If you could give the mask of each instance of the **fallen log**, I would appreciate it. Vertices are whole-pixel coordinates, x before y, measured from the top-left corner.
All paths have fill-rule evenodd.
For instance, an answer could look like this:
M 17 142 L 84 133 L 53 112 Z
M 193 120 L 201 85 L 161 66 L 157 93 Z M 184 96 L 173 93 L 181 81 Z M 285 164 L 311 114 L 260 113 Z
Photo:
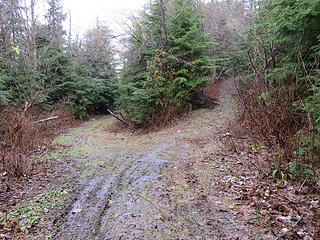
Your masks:
M 57 119 L 59 116 L 53 116 L 55 117 L 51 117 L 44 119 L 38 120 L 31 123 L 40 123 L 48 121 Z
M 130 124 L 123 119 L 120 118 L 114 114 L 111 110 L 107 109 L 108 112 L 114 117 L 118 120 L 125 124 L 129 126 Z
M 220 103 L 216 101 L 209 99 L 207 100 L 216 105 L 220 105 Z

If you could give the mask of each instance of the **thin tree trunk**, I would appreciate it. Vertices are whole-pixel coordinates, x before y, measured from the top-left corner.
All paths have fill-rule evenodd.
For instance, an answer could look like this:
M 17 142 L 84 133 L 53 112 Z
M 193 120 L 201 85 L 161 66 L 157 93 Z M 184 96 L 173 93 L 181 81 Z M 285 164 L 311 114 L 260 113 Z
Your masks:
M 166 12 L 164 0 L 160 0 L 161 7 L 161 11 L 162 23 L 164 33 L 165 43 L 165 49 L 167 52 L 169 47 L 168 44 L 168 36 L 167 29 L 166 18 L 165 14 Z
M 36 30 L 35 15 L 34 11 L 35 7 L 35 0 L 31 0 L 30 2 L 31 18 L 31 35 L 32 49 L 33 67 L 34 70 L 37 70 L 37 63 L 36 40 Z

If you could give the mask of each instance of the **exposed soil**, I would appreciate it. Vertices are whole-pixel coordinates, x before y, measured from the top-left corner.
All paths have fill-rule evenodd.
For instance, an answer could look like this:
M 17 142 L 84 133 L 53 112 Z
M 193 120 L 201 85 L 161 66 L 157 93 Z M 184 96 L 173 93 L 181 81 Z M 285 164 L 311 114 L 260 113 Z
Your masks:
M 90 122 L 81 128 L 61 138 L 63 144 L 72 144 L 69 156 L 63 155 L 63 160 L 69 157 L 75 166 L 72 181 L 77 183 L 74 192 L 74 201 L 70 201 L 66 211 L 55 223 L 57 228 L 53 239 L 245 239 L 250 238 L 250 227 L 237 214 L 233 209 L 240 204 L 235 195 L 223 189 L 223 182 L 234 178 L 229 169 L 234 168 L 232 159 L 225 159 L 220 153 L 221 142 L 218 138 L 225 133 L 227 118 L 233 110 L 230 88 L 232 81 L 224 83 L 221 89 L 220 105 L 213 110 L 204 110 L 196 112 L 184 121 L 169 128 L 156 133 L 142 134 L 133 134 L 129 132 L 115 133 L 109 130 L 115 120 L 110 118 Z
M 250 178 L 244 171 L 241 155 L 227 153 L 223 140 L 230 135 L 227 129 L 229 118 L 234 116 L 234 107 L 231 95 L 234 93 L 233 80 L 229 79 L 218 85 L 220 89 L 219 105 L 211 110 L 199 110 L 192 113 L 182 121 L 158 132 L 143 134 L 139 134 L 128 131 L 116 132 L 112 130 L 115 120 L 109 116 L 87 122 L 83 126 L 57 138 L 54 143 L 61 148 L 50 155 L 59 163 L 60 172 L 58 176 L 24 202 L 24 207 L 36 199 L 45 199 L 51 203 L 44 207 L 39 207 L 43 200 L 37 200 L 33 208 L 43 217 L 19 238 L 25 239 L 136 239 L 276 239 L 269 229 L 259 229 L 255 223 L 256 211 L 249 203 L 248 199 L 243 199 L 240 189 Z M 52 189 L 58 190 L 52 195 Z

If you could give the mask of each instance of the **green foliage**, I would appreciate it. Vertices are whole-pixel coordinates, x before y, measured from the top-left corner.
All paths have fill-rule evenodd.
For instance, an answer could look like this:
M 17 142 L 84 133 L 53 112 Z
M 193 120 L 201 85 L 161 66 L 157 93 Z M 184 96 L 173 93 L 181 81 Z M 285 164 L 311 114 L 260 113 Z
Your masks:
M 320 81 L 319 74 L 318 72 L 317 76 L 314 81 L 314 84 L 311 85 L 309 90 L 311 94 L 304 99 L 304 104 L 302 105 L 302 109 L 310 113 L 311 120 L 314 127 L 319 128 L 320 128 Z
M 102 79 L 90 78 L 78 78 L 78 81 L 72 83 L 72 90 L 69 94 L 69 99 L 74 107 L 75 113 L 78 117 L 82 119 L 88 117 L 88 108 L 92 107 L 96 110 L 106 111 L 106 108 L 112 108 L 113 106 L 114 97 L 113 86 L 108 82 Z
M 27 101 L 34 104 L 40 104 L 45 110 L 52 110 L 57 103 L 64 102 L 71 105 L 74 109 L 77 117 L 82 118 L 87 117 L 89 113 L 105 112 L 107 107 L 112 108 L 114 100 L 114 94 L 116 75 L 112 62 L 114 53 L 111 51 L 110 40 L 111 33 L 105 29 L 107 27 L 100 26 L 89 31 L 90 35 L 86 37 L 84 46 L 73 50 L 79 54 L 73 55 L 65 48 L 64 35 L 62 24 L 64 17 L 59 0 L 54 0 L 50 2 L 50 8 L 46 17 L 48 24 L 38 24 L 35 37 L 36 47 L 36 63 L 30 56 L 30 49 L 22 45 L 18 48 L 19 43 L 25 43 L 23 39 L 10 40 L 12 46 L 5 52 L 0 50 L 0 55 L 8 57 L 7 61 L 0 61 L 1 70 L 0 73 L 0 106 L 12 103 L 18 105 L 23 104 Z M 10 66 L 6 62 L 10 62 Z
M 269 1 L 267 1 L 267 6 L 268 10 L 271 9 L 266 16 L 271 17 L 271 21 L 268 23 L 271 28 L 271 25 L 277 34 L 273 37 L 279 39 L 278 41 L 286 43 L 289 42 L 301 50 L 309 50 L 308 48 L 312 47 L 317 45 L 317 38 L 320 33 L 319 18 L 320 20 L 320 2 L 316 0 L 299 0 L 295 1 L 277 0 L 273 0 L 275 1 L 270 1 L 270 5 L 268 5 Z
M 311 125 L 310 127 L 314 129 L 319 127 L 320 109 L 319 73 L 318 67 L 319 61 L 318 57 L 319 51 L 317 50 L 319 46 L 318 36 L 320 35 L 320 27 L 319 23 L 320 17 L 320 2 L 315 0 L 300 0 L 296 1 L 275 0 L 271 1 L 267 1 L 262 11 L 268 21 L 261 25 L 266 29 L 270 29 L 274 34 L 268 38 L 277 46 L 278 56 L 277 66 L 270 70 L 267 77 L 274 80 L 278 88 L 284 86 L 295 89 L 296 95 L 296 102 L 292 108 L 297 108 L 303 110 L 305 114 L 303 121 Z M 311 133 L 302 138 L 298 152 L 305 152 L 309 155 L 313 158 L 314 148 L 317 144 L 315 134 L 317 133 Z
M 313 179 L 315 175 L 314 170 L 313 172 L 311 168 L 310 170 L 310 165 L 301 163 L 300 161 L 294 161 L 289 164 L 288 175 L 291 179 L 295 178 L 302 182 L 307 181 L 309 181 Z
M 301 130 L 297 133 L 297 137 L 299 140 L 297 143 L 298 147 L 297 148 L 295 152 L 294 150 L 294 156 L 305 157 L 307 157 L 309 159 L 314 159 L 315 156 L 319 156 L 320 154 L 320 139 L 319 135 L 315 133 L 311 134 L 309 132 Z
M 206 33 L 207 33 L 211 39 L 219 44 L 208 54 L 215 59 L 216 70 L 216 77 L 222 76 L 223 77 L 241 73 L 248 69 L 247 53 L 249 49 L 250 45 L 245 36 L 248 23 L 248 9 L 244 1 L 230 0 L 232 1 L 211 1 L 200 5 L 204 13 L 204 17 L 202 20 L 202 24 Z
M 264 148 L 265 146 L 265 145 L 262 141 L 258 141 L 251 144 L 252 149 L 256 149 L 255 150 L 260 148 Z
M 9 102 L 10 94 L 8 90 L 6 88 L 5 83 L 8 82 L 8 79 L 5 73 L 2 73 L 0 70 L 0 106 L 3 106 L 8 104 Z
M 243 75 L 240 86 L 240 93 L 242 97 L 247 96 L 247 102 L 243 102 L 242 106 L 251 106 L 251 110 L 246 113 L 252 121 L 252 126 L 258 126 L 263 122 L 259 116 L 263 107 L 265 115 L 269 120 L 267 124 L 275 120 L 276 124 L 271 128 L 276 130 L 283 127 L 282 121 L 287 124 L 279 134 L 273 134 L 277 139 L 280 135 L 284 141 L 276 141 L 275 148 L 284 155 L 279 160 L 281 166 L 273 171 L 274 177 L 282 177 L 284 168 L 292 178 L 296 175 L 304 181 L 309 170 L 307 165 L 314 166 L 320 153 L 318 150 L 319 140 L 318 130 L 320 126 L 320 97 L 319 68 L 320 2 L 316 0 L 267 0 L 260 2 L 260 7 L 255 11 L 251 13 L 252 24 L 247 33 L 246 41 L 249 45 L 244 45 L 243 51 L 233 54 L 238 59 L 244 59 L 235 64 L 241 71 Z M 249 105 L 255 101 L 263 101 L 262 106 Z M 279 110 L 281 105 L 282 109 L 277 116 L 273 114 Z M 266 130 L 261 127 L 258 131 L 262 133 Z M 280 97 L 281 103 L 277 102 Z M 303 131 L 303 136 L 299 133 Z
M 153 122 L 156 118 L 160 119 L 165 115 L 166 120 L 171 118 L 175 113 L 187 108 L 189 110 L 196 98 L 196 90 L 206 85 L 208 81 L 208 77 L 213 67 L 213 61 L 204 54 L 213 46 L 204 33 L 201 27 L 201 16 L 197 10 L 194 1 L 188 1 L 176 0 L 168 3 L 172 5 L 172 11 L 167 10 L 169 6 L 158 0 L 150 6 L 150 14 L 145 13 L 141 21 L 135 23 L 135 28 L 129 41 L 131 45 L 127 53 L 127 62 L 123 69 L 122 80 L 119 90 L 120 96 L 118 102 L 120 106 L 129 116 L 135 123 L 144 125 Z
M 56 189 L 52 189 L 44 192 L 38 195 L 33 199 L 26 200 L 19 205 L 10 210 L 10 212 L 6 212 L 3 216 L 0 217 L 0 223 L 4 229 L 23 233 L 27 230 L 31 229 L 38 225 L 42 219 L 43 214 L 44 210 L 49 211 L 58 207 L 62 205 L 63 199 L 70 191 L 66 183 L 60 187 Z

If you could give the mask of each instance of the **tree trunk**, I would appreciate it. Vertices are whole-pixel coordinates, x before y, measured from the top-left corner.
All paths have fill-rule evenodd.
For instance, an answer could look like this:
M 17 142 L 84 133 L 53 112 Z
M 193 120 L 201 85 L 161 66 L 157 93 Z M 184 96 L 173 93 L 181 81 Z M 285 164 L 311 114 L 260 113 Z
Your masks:
M 35 0 L 30 0 L 31 19 L 31 36 L 32 50 L 33 68 L 36 72 L 37 68 L 37 63 L 36 40 L 36 30 L 35 15 L 34 11 L 35 5 Z

